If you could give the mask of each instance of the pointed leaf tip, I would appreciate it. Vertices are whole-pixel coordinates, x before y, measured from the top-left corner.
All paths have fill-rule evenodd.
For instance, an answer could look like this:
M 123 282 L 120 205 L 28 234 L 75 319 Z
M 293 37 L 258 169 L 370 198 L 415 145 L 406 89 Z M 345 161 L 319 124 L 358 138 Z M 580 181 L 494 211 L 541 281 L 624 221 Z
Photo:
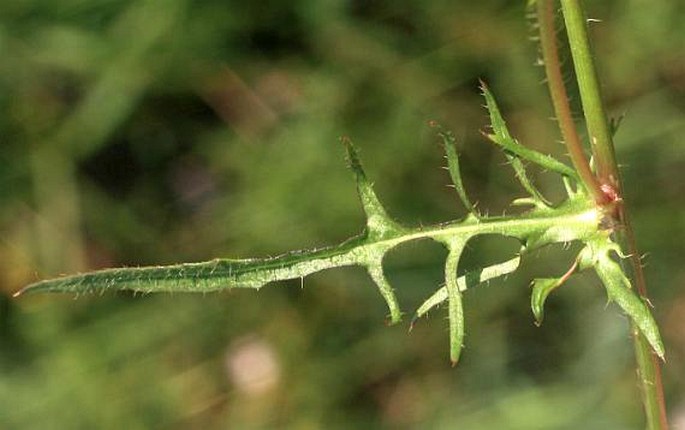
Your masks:
M 578 256 L 566 273 L 557 278 L 541 278 L 533 280 L 533 290 L 531 296 L 531 308 L 535 317 L 537 326 L 541 326 L 544 316 L 544 304 L 549 294 L 554 290 L 562 285 L 578 270 L 581 257 Z
M 345 147 L 347 153 L 348 165 L 353 172 L 356 180 L 357 190 L 364 211 L 367 219 L 367 227 L 369 236 L 377 238 L 382 238 L 394 236 L 402 233 L 405 229 L 391 219 L 375 193 L 375 192 L 364 171 L 356 148 L 348 137 L 342 137 L 341 141 Z
M 663 360 L 665 355 L 665 350 L 657 324 L 646 303 L 632 291 L 630 281 L 624 273 L 618 263 L 611 259 L 610 254 L 611 250 L 605 246 L 604 248 L 598 251 L 596 261 L 595 270 L 602 282 L 606 290 L 609 300 L 615 302 L 626 313 L 648 342 L 656 354 Z
M 459 359 L 463 345 L 464 337 L 464 314 L 462 298 L 459 286 L 459 279 L 457 276 L 458 265 L 460 257 L 465 245 L 465 240 L 454 239 L 444 243 L 448 248 L 448 254 L 445 265 L 445 275 L 448 305 L 448 313 L 450 344 L 450 359 L 455 364 Z
M 401 321 L 401 310 L 396 295 L 395 295 L 392 287 L 387 280 L 384 274 L 381 260 L 368 264 L 367 271 L 379 290 L 387 305 L 390 313 L 390 319 L 388 322 L 390 326 Z
M 535 318 L 535 322 L 538 327 L 542 324 L 544 317 L 544 305 L 547 298 L 550 293 L 561 285 L 563 281 L 559 278 L 539 278 L 533 280 L 532 286 L 531 303 L 531 308 Z
M 408 333 L 412 333 L 413 330 L 415 325 L 419 319 L 419 317 L 418 315 L 414 315 L 411 320 L 409 324 Z
M 362 170 L 363 175 L 363 171 L 361 168 L 361 164 L 359 159 L 358 152 L 351 140 L 348 136 L 341 136 L 340 141 L 343 145 L 345 149 L 347 157 L 348 164 L 351 169 L 357 173 L 357 169 Z

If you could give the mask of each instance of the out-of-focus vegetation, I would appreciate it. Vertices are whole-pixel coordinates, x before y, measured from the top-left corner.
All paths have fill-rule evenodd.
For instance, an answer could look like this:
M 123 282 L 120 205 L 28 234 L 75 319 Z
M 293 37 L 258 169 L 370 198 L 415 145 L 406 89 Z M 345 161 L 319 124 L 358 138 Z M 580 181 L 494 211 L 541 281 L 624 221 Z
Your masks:
M 454 219 L 463 213 L 449 188 L 441 152 L 425 120 L 441 119 L 460 136 L 466 184 L 481 208 L 501 213 L 510 199 L 521 194 L 502 156 L 477 133 L 487 122 L 476 80 L 483 77 L 496 92 L 513 131 L 525 144 L 564 158 L 549 107 L 522 1 L 276 1 L 264 2 L 165 0 L 4 0 L 0 12 L 0 428 L 351 428 L 355 427 L 500 429 L 638 429 L 642 421 L 627 323 L 590 276 L 576 278 L 549 300 L 544 326 L 535 328 L 528 304 L 528 279 L 565 270 L 573 254 L 552 248 L 530 259 L 515 276 L 466 293 L 467 346 L 457 368 L 448 366 L 445 319 L 438 311 L 407 335 L 407 325 L 384 327 L 385 305 L 363 270 L 343 269 L 318 274 L 299 282 L 273 284 L 259 291 L 209 295 L 69 297 L 56 295 L 10 299 L 12 293 L 34 279 L 93 268 L 279 254 L 287 250 L 335 243 L 360 231 L 363 219 L 337 137 L 348 134 L 359 144 L 369 174 L 392 214 L 411 225 Z M 640 249 L 648 253 L 646 274 L 667 350 L 664 377 L 672 421 L 685 420 L 685 271 L 682 254 L 685 237 L 685 96 L 685 6 L 674 0 L 588 1 L 588 9 L 603 22 L 591 25 L 609 109 L 614 115 L 627 114 L 616 139 Z M 438 245 L 417 244 L 392 252 L 387 272 L 406 311 L 415 308 L 441 280 L 444 254 Z M 511 256 L 517 244 L 501 238 L 474 242 L 465 256 L 466 265 Z M 561 196 L 561 185 L 541 171 L 537 179 L 549 196 Z

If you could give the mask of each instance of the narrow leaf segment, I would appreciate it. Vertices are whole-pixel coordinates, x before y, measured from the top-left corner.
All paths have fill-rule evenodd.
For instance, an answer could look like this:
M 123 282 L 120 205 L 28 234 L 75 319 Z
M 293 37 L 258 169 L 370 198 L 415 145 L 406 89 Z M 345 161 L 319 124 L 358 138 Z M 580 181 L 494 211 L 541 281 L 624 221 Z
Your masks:
M 475 208 L 475 206 L 470 200 L 463 183 L 460 167 L 459 159 L 456 146 L 456 140 L 453 133 L 451 131 L 445 130 L 438 124 L 434 122 L 429 123 L 438 129 L 438 135 L 442 141 L 448 164 L 448 169 L 452 182 L 462 203 L 469 213 L 478 218 L 480 217 Z
M 445 267 L 445 276 L 448 301 L 448 312 L 450 343 L 450 358 L 453 365 L 458 362 L 463 344 L 464 336 L 464 314 L 461 291 L 458 285 L 458 281 L 457 272 L 459 260 L 465 244 L 463 240 L 459 237 L 455 237 L 445 241 L 448 251 Z
M 495 99 L 488 87 L 483 82 L 481 85 L 482 90 L 490 116 L 493 134 L 485 134 L 491 141 L 501 147 L 506 154 L 514 155 L 519 159 L 529 161 L 543 168 L 578 181 L 578 175 L 572 168 L 550 156 L 541 153 L 526 147 L 522 145 L 510 135 Z

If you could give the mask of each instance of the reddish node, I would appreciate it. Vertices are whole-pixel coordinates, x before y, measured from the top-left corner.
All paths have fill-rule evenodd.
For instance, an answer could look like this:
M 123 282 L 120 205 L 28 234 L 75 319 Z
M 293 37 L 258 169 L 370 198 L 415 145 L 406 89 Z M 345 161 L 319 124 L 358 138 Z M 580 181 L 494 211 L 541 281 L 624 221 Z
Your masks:
M 600 185 L 600 188 L 604 195 L 607 199 L 609 203 L 613 203 L 621 200 L 621 199 L 618 192 L 616 188 L 610 184 L 606 183 Z

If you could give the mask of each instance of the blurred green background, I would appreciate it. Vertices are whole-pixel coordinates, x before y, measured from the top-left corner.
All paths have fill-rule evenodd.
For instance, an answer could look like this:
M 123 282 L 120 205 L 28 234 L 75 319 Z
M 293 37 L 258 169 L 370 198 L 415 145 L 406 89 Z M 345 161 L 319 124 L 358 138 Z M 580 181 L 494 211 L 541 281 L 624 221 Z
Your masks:
M 434 312 L 408 335 L 406 323 L 386 328 L 384 303 L 363 270 L 336 269 L 298 281 L 272 284 L 262 290 L 203 295 L 150 295 L 112 294 L 101 297 L 34 296 L 11 299 L 12 293 L 35 279 L 89 269 L 281 254 L 288 250 L 336 243 L 360 232 L 364 221 L 338 138 L 346 134 L 356 142 L 381 199 L 397 219 L 412 226 L 450 220 L 464 214 L 448 184 L 442 153 L 426 120 L 442 120 L 459 136 L 466 184 L 480 208 L 497 215 L 521 192 L 502 156 L 478 134 L 487 121 L 477 87 L 479 77 L 491 85 L 515 135 L 525 144 L 564 158 L 550 108 L 523 1 L 276 0 L 255 2 L 216 0 L 2 0 L 0 10 L 0 427 L 8 429 L 290 428 L 633 429 L 643 425 L 626 318 L 607 299 L 594 276 L 578 276 L 550 299 L 544 325 L 536 329 L 529 307 L 528 283 L 532 277 L 564 273 L 574 251 L 549 248 L 529 259 L 515 276 L 466 293 L 467 347 L 457 368 L 449 367 L 445 311 Z M 591 25 L 607 103 L 613 116 L 626 115 L 616 140 L 631 211 L 667 353 L 664 377 L 671 420 L 685 427 L 685 197 L 685 5 L 677 0 L 588 1 L 590 14 L 603 22 Z M 445 253 L 438 245 L 416 243 L 391 253 L 386 270 L 408 315 L 440 284 Z M 462 267 L 499 261 L 517 250 L 515 241 L 488 236 L 471 244 Z M 562 186 L 555 177 L 537 171 L 536 180 L 548 195 L 559 200 Z

